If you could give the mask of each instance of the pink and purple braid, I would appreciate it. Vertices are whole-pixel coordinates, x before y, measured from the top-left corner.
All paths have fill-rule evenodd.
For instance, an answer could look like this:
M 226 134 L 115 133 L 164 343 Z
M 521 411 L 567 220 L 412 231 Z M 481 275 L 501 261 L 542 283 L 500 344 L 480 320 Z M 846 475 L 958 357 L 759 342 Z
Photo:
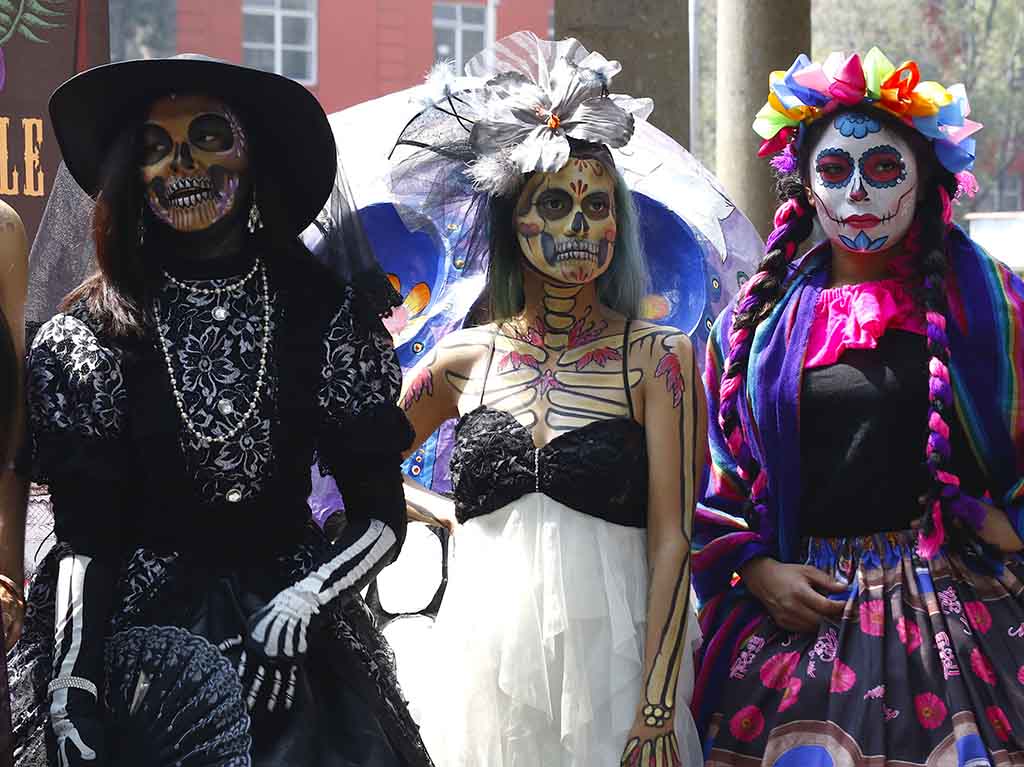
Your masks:
M 949 421 L 956 417 L 949 368 L 949 341 L 946 333 L 947 313 L 945 278 L 948 268 L 945 240 L 952 221 L 951 194 L 955 193 L 957 183 L 952 174 L 943 173 L 919 205 L 913 237 L 908 237 L 907 243 L 915 248 L 920 272 L 922 293 L 927 323 L 927 347 L 929 355 L 929 389 L 928 434 L 925 453 L 930 482 L 924 501 L 924 512 L 918 544 L 918 553 L 925 558 L 934 558 L 947 540 L 956 541 L 964 526 L 977 531 L 984 518 L 984 511 L 976 501 L 960 491 L 960 479 L 951 469 L 952 454 Z
M 779 180 L 779 194 L 784 201 L 776 211 L 773 231 L 767 241 L 764 256 L 757 271 L 746 284 L 735 309 L 729 334 L 730 352 L 725 362 L 721 381 L 718 421 L 741 477 L 751 484 L 751 507 L 747 515 L 748 524 L 766 536 L 772 535 L 764 524 L 769 517 L 763 501 L 767 478 L 765 473 L 754 458 L 745 439 L 739 414 L 739 402 L 745 388 L 744 383 L 754 332 L 762 320 L 769 315 L 783 294 L 791 263 L 796 256 L 800 245 L 812 232 L 814 215 L 802 184 L 797 176 L 787 176 Z

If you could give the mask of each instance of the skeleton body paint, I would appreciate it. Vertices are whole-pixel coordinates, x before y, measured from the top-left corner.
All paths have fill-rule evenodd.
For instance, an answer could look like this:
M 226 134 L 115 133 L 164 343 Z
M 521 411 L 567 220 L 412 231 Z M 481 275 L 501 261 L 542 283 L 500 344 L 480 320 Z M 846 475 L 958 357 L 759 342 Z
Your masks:
M 441 341 L 407 384 L 402 404 L 416 425 L 419 411 L 448 389 L 465 413 L 479 405 L 510 414 L 531 433 L 537 453 L 560 436 L 603 421 L 636 418 L 652 435 L 665 427 L 649 420 L 678 423 L 679 458 L 656 449 L 649 459 L 672 469 L 652 469 L 652 493 L 665 494 L 663 479 L 678 484 L 680 499 L 672 504 L 672 515 L 694 506 L 705 453 L 698 447 L 706 430 L 698 424 L 704 406 L 698 401 L 695 366 L 684 335 L 675 329 L 627 319 L 610 311 L 598 301 L 596 279 L 611 266 L 617 230 L 614 175 L 599 161 L 572 159 L 560 172 L 534 175 L 521 193 L 515 215 L 524 273 L 525 305 L 523 314 L 487 328 L 469 328 Z M 622 742 L 620 764 L 676 767 L 683 763 L 675 730 L 677 718 L 676 691 L 682 667 L 689 657 L 685 647 L 688 621 L 692 619 L 689 598 L 689 514 L 683 513 L 682 542 L 670 560 L 659 552 L 667 536 L 660 530 L 652 534 L 653 558 L 648 561 L 650 625 L 644 646 L 644 672 L 637 689 L 638 718 L 630 736 Z M 463 366 L 449 364 L 452 359 L 474 360 Z
M 918 173 L 914 154 L 905 140 L 877 120 L 859 113 L 843 113 L 825 130 L 810 154 L 813 164 L 810 174 L 812 199 L 819 212 L 819 220 L 827 236 L 835 245 L 854 253 L 881 253 L 899 243 L 910 226 L 917 202 Z
M 557 434 L 580 428 L 594 422 L 622 416 L 628 409 L 622 369 L 624 357 L 639 360 L 650 354 L 658 360 L 665 388 L 671 392 L 680 384 L 677 377 L 668 372 L 675 344 L 683 334 L 671 329 L 643 322 L 632 324 L 627 351 L 621 323 L 614 328 L 604 319 L 578 318 L 567 312 L 561 315 L 549 310 L 522 324 L 504 323 L 496 335 L 483 329 L 465 332 L 458 342 L 448 341 L 447 348 L 475 349 L 480 354 L 488 351 L 493 340 L 495 351 L 490 371 L 476 370 L 471 376 L 445 370 L 445 381 L 461 395 L 478 398 L 482 393 L 486 405 L 507 411 L 530 430 L 542 423 L 546 431 Z M 403 405 L 408 409 L 414 406 L 428 381 L 434 386 L 434 371 L 428 366 L 420 372 L 415 385 L 409 387 Z M 567 290 L 546 284 L 546 305 L 575 306 L 575 296 L 565 297 Z M 649 376 L 642 365 L 629 363 L 626 375 L 631 391 L 635 392 Z
M 239 208 L 249 164 L 248 139 L 236 115 L 221 100 L 199 95 L 162 97 L 152 105 L 142 130 L 141 172 L 148 206 L 157 219 L 179 232 L 195 232 L 207 229 Z

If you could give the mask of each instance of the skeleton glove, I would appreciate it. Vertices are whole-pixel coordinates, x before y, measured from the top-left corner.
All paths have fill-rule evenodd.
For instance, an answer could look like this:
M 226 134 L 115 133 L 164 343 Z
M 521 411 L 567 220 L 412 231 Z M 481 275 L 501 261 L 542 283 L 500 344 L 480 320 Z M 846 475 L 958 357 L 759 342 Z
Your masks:
M 397 553 L 398 543 L 395 532 L 384 522 L 373 518 L 350 522 L 338 544 L 331 549 L 332 557 L 296 584 L 279 592 L 271 601 L 250 619 L 250 641 L 269 659 L 298 659 L 307 652 L 310 622 L 325 606 L 344 604 L 361 590 Z
M 103 675 L 103 656 L 106 624 L 109 617 L 114 582 L 113 571 L 102 563 L 84 555 L 69 555 L 60 561 L 56 600 L 54 674 L 48 689 L 51 697 L 50 718 L 55 742 L 57 767 L 101 766 L 105 763 L 104 734 L 99 696 Z

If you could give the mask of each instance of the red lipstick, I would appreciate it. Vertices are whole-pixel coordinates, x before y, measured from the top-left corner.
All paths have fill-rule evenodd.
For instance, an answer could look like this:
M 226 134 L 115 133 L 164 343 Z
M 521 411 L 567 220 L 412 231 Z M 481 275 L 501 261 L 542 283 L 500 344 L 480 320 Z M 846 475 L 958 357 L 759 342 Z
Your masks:
M 876 227 L 881 223 L 881 219 L 876 216 L 868 214 L 862 214 L 847 217 L 843 220 L 843 224 L 858 229 L 867 229 Z

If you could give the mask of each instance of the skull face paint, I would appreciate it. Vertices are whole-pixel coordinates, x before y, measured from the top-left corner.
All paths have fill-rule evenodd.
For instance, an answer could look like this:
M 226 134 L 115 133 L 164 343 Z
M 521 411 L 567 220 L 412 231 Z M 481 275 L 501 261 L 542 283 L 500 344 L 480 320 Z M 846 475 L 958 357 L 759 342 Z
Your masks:
M 593 281 L 608 269 L 612 260 L 617 233 L 614 196 L 615 184 L 613 175 L 600 160 L 572 158 L 557 172 L 535 174 L 523 190 L 518 201 L 516 220 L 519 243 L 525 258 L 540 273 L 562 284 L 580 285 Z
M 810 189 L 820 222 L 827 237 L 836 246 L 855 253 L 880 253 L 898 244 L 907 232 L 914 217 L 919 179 L 917 163 L 910 145 L 893 130 L 870 117 L 856 112 L 837 116 L 811 149 Z
M 204 230 L 228 216 L 239 206 L 239 199 L 245 191 L 249 161 L 247 137 L 238 119 L 224 103 L 217 99 L 201 95 L 163 97 L 152 105 L 141 131 L 142 154 L 140 170 L 148 206 L 158 219 L 178 232 L 195 232 Z

